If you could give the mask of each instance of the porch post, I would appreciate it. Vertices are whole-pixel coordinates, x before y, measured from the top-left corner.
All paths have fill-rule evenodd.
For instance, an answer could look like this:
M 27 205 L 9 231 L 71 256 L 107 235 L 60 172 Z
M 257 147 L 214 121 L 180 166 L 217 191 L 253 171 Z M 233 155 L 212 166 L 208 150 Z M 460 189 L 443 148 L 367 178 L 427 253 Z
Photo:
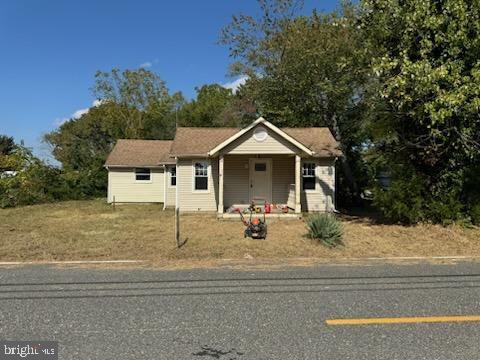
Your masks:
M 301 171 L 301 158 L 298 154 L 295 157 L 295 213 L 299 214 L 300 212 L 301 214 L 301 206 L 300 191 Z
M 166 165 L 163 165 L 164 175 L 164 183 L 163 196 L 164 194 L 163 210 L 167 209 L 166 208 L 167 196 L 167 171 L 168 169 Z
M 219 191 L 218 210 L 218 214 L 223 214 L 224 210 L 224 155 L 220 155 L 219 158 Z

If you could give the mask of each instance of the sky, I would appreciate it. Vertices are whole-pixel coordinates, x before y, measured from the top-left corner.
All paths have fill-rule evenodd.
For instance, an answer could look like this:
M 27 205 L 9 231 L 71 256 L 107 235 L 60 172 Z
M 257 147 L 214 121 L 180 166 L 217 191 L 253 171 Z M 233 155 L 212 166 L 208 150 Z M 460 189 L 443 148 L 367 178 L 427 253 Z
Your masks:
M 212 82 L 233 87 L 242 79 L 227 77 L 228 66 L 233 60 L 229 55 L 228 48 L 217 43 L 221 29 L 230 22 L 232 16 L 241 13 L 252 15 L 259 14 L 259 9 L 256 0 L 85 0 L 78 1 L 62 0 L 1 0 L 0 5 L 0 133 L 14 137 L 17 142 L 24 141 L 26 146 L 31 147 L 37 155 L 48 160 L 50 156 L 48 147 L 41 141 L 42 135 L 53 130 L 66 119 L 80 115 L 94 103 L 95 99 L 91 93 L 95 71 L 108 71 L 113 68 L 128 69 L 144 67 L 156 72 L 166 83 L 171 92 L 180 91 L 188 98 L 195 97 L 195 87 Z M 320 11 L 332 11 L 337 5 L 337 0 L 305 0 L 304 12 L 309 13 L 314 8 Z

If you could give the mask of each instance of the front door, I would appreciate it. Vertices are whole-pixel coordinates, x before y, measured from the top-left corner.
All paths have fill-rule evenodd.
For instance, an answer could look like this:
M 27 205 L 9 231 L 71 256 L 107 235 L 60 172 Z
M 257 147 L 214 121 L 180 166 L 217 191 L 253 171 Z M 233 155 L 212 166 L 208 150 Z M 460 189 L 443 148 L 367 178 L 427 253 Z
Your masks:
M 252 158 L 249 163 L 250 173 L 250 200 L 254 201 L 258 204 L 262 204 L 266 201 L 270 203 L 272 202 L 272 163 L 271 159 L 265 158 Z

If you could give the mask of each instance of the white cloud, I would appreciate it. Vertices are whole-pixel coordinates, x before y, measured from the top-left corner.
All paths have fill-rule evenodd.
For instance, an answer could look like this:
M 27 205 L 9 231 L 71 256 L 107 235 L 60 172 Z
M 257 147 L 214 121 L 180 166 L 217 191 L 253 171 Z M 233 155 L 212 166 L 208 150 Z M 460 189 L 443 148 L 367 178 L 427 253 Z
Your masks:
M 72 118 L 77 119 L 81 117 L 82 115 L 86 114 L 89 110 L 89 108 L 84 108 L 86 109 L 80 109 L 76 111 L 72 114 Z
M 68 118 L 57 118 L 54 120 L 54 124 L 57 126 L 61 126 L 64 123 L 70 119 Z
M 248 76 L 244 75 L 231 82 L 229 82 L 222 84 L 222 86 L 228 89 L 230 89 L 235 93 L 241 85 L 245 84 L 248 79 Z
M 62 124 L 71 119 L 77 119 L 88 112 L 90 108 L 83 108 L 85 109 L 80 109 L 75 111 L 70 117 L 56 118 L 54 122 L 55 125 L 58 126 L 62 125 Z M 94 100 L 91 107 L 97 107 L 102 104 L 102 100 L 96 100 L 98 99 Z
M 153 63 L 152 65 L 152 62 L 148 61 L 146 62 L 145 62 L 141 64 L 140 65 L 141 68 L 148 68 L 152 67 Z

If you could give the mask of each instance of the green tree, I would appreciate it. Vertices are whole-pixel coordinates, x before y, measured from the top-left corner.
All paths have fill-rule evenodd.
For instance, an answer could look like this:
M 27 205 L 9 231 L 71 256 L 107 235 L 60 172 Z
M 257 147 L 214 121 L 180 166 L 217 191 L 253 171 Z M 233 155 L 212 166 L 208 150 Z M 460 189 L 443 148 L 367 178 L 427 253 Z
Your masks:
M 468 178 L 479 164 L 480 154 L 480 1 L 448 0 L 409 0 L 405 1 L 389 0 L 363 0 L 360 22 L 362 33 L 372 54 L 371 67 L 376 79 L 372 88 L 372 131 L 376 155 L 389 165 L 393 179 L 398 184 L 393 189 L 377 194 L 377 203 L 382 207 L 387 206 L 400 190 L 398 183 L 406 190 L 414 180 L 405 181 L 405 168 L 415 177 L 422 179 L 424 190 L 419 196 L 422 204 L 416 206 L 426 219 L 444 222 L 458 219 L 464 216 L 466 210 L 476 204 L 471 203 L 476 196 L 468 186 Z M 403 210 L 408 213 L 410 207 L 404 205 Z
M 15 148 L 15 143 L 13 137 L 10 137 L 6 135 L 0 135 L 0 155 L 7 155 L 11 153 Z
M 360 154 L 363 144 L 368 140 L 363 114 L 365 110 L 364 96 L 369 77 L 366 52 L 363 45 L 363 39 L 357 28 L 357 9 L 349 3 L 343 3 L 341 9 L 332 13 L 320 14 L 314 12 L 309 16 L 298 16 L 299 2 L 291 0 L 259 1 L 262 11 L 260 19 L 245 15 L 235 16 L 231 24 L 223 30 L 221 42 L 228 45 L 232 56 L 239 60 L 231 66 L 234 73 L 247 73 L 251 79 L 245 84 L 245 92 L 254 99 L 261 114 L 279 126 L 328 126 L 337 140 L 341 142 L 345 156 L 342 160 L 343 172 L 349 186 L 342 188 L 342 194 L 350 190 L 353 195 L 359 195 L 357 180 L 362 176 Z
M 0 173 L 0 208 L 11 207 L 22 205 L 27 205 L 50 201 L 60 200 L 68 197 L 67 193 L 69 189 L 64 183 L 60 169 L 47 165 L 42 161 L 33 155 L 30 150 L 20 145 L 15 145 L 14 149 L 8 154 L 4 155 L 0 155 L 0 169 L 8 169 L 15 172 L 12 174 L 4 174 Z
M 113 69 L 109 72 L 98 71 L 95 76 L 96 81 L 92 89 L 94 95 L 101 103 L 110 104 L 105 109 L 105 121 L 110 122 L 112 128 L 116 130 L 115 138 L 147 138 L 168 139 L 172 138 L 175 127 L 175 118 L 172 114 L 183 102 L 183 96 L 179 93 L 170 95 L 164 81 L 154 72 L 141 68 L 137 70 L 125 70 Z
M 115 136 L 119 130 L 111 127 L 112 123 L 104 121 L 111 113 L 111 104 L 103 104 L 97 107 L 93 107 L 79 118 L 68 121 L 63 124 L 57 129 L 45 135 L 44 140 L 51 145 L 53 155 L 62 165 L 63 170 L 66 174 L 73 188 L 77 189 L 78 193 L 74 197 L 89 196 L 101 196 L 106 190 L 107 178 L 103 165 L 116 140 Z
M 228 89 L 218 84 L 208 84 L 196 89 L 197 93 L 196 98 L 184 104 L 178 111 L 178 124 L 181 126 L 195 126 L 202 127 L 241 126 L 255 118 L 256 110 L 251 101 L 240 93 L 234 94 L 231 89 Z
M 45 135 L 44 140 L 51 145 L 54 157 L 61 163 L 65 181 L 76 191 L 71 194 L 75 198 L 104 195 L 107 184 L 107 173 L 103 167 L 106 159 L 118 138 L 163 139 L 173 139 L 175 128 L 175 111 L 184 101 L 180 93 L 170 95 L 163 81 L 154 73 L 145 69 L 120 71 L 114 68 L 111 72 L 97 72 L 93 92 L 98 100 L 97 106 L 93 106 L 79 118 L 71 119 L 63 124 L 57 129 Z

